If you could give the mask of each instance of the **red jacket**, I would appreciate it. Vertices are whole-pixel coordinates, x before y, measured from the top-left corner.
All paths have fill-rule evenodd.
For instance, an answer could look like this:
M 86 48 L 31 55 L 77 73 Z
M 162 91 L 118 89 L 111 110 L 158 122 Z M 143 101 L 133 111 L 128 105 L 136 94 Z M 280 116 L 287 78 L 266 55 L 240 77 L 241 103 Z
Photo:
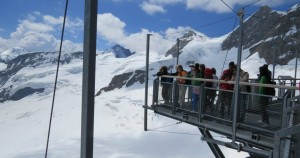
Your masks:
M 230 70 L 228 69 L 226 70 L 224 70 L 222 76 L 221 75 L 221 80 L 230 81 L 232 78 L 232 74 Z M 233 90 L 234 88 L 234 84 L 224 83 L 220 83 L 220 89 L 225 90 Z

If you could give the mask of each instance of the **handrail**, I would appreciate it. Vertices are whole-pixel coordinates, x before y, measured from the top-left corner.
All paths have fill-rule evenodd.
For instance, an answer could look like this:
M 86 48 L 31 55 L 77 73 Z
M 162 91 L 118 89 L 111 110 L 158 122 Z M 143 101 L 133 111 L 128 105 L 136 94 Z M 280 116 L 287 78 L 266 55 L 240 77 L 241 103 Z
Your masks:
M 163 75 L 159 77 L 173 78 L 178 79 L 194 80 L 208 82 L 213 82 L 222 83 L 233 84 L 237 83 L 235 81 L 231 81 L 219 80 L 213 79 L 197 78 L 182 77 L 178 76 Z M 251 83 L 249 82 L 239 82 L 240 85 L 248 85 L 258 87 L 265 87 L 276 88 L 280 88 L 294 90 L 299 90 L 299 87 L 295 86 L 276 85 L 270 84 Z

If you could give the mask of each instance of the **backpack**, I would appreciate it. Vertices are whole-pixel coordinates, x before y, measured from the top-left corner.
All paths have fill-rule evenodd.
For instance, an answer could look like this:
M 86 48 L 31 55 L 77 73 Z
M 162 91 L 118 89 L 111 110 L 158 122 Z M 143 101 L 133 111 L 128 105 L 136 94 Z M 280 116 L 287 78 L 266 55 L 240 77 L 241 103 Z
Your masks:
M 171 83 L 173 83 L 174 78 L 166 78 L 166 82 Z M 171 75 L 171 73 L 166 74 L 169 75 Z
M 251 93 L 251 86 L 250 85 L 246 85 L 246 91 L 249 93 Z M 244 72 L 241 77 L 244 78 L 245 75 L 248 75 L 249 77 L 249 73 L 245 71 Z M 248 82 L 248 81 L 247 80 L 247 82 Z
M 251 86 L 250 85 L 246 85 L 246 89 L 248 93 L 251 93 Z
M 203 78 L 209 79 L 213 79 L 213 74 L 211 69 L 210 68 L 206 68 L 204 72 L 204 76 L 206 76 Z M 213 83 L 214 82 L 206 82 L 206 86 L 208 87 L 212 87 Z
M 275 96 L 275 94 L 276 92 L 274 87 L 265 87 L 265 93 L 266 95 Z M 276 85 L 276 82 L 270 80 L 266 82 L 268 83 L 266 84 L 271 84 Z

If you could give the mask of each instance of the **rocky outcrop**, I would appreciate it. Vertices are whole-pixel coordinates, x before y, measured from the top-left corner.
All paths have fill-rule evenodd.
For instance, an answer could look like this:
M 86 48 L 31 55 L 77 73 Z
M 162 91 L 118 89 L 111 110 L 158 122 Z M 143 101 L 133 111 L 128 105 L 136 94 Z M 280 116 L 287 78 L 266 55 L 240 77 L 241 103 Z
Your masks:
M 176 56 L 180 55 L 181 51 L 187 44 L 193 40 L 194 40 L 195 35 L 196 36 L 201 36 L 199 35 L 198 35 L 194 32 L 190 30 L 188 33 L 184 34 L 184 36 L 178 39 L 180 40 L 179 45 L 179 55 L 178 52 L 177 44 L 173 45 L 171 49 L 168 50 L 165 54 L 166 57 L 170 55 L 172 55 L 172 57 L 178 57 Z
M 37 88 L 31 87 L 24 87 L 23 88 L 21 84 L 15 84 L 17 83 L 19 78 L 12 78 L 16 74 L 22 69 L 28 67 L 37 67 L 42 65 L 46 66 L 50 64 L 57 64 L 57 61 L 58 53 L 52 52 L 36 52 L 34 53 L 30 53 L 17 56 L 17 57 L 10 60 L 5 61 L 7 65 L 6 69 L 2 71 L 0 71 L 0 102 L 3 102 L 7 100 L 18 100 L 35 93 L 43 93 L 47 85 L 41 85 L 41 86 Z M 66 54 L 62 54 L 60 63 L 65 64 L 69 63 L 74 59 L 81 59 L 84 53 L 80 52 L 76 52 L 74 53 Z M 22 88 L 19 87 L 21 86 Z
M 132 52 L 128 49 L 121 46 L 117 44 L 118 45 L 115 45 L 110 49 L 103 52 L 103 53 L 107 53 L 112 52 L 115 56 L 117 58 L 126 58 L 136 53 L 134 52 Z
M 21 55 L 11 60 L 7 61 L 7 67 L 4 71 L 0 71 L 0 87 L 5 84 L 8 79 L 15 74 L 20 70 L 25 67 L 36 67 L 43 64 L 56 64 L 57 62 L 57 58 L 58 54 L 54 52 L 35 52 L 37 53 L 32 53 Z M 74 59 L 81 59 L 84 53 L 80 52 L 76 52 L 74 53 L 66 54 L 62 55 L 60 63 L 63 64 L 69 63 Z
M 124 86 L 128 87 L 134 84 L 134 83 L 138 83 L 143 84 L 145 81 L 145 71 L 141 70 L 136 70 L 133 72 L 124 73 L 119 75 L 114 76 L 108 86 L 101 88 L 96 94 L 96 96 L 98 96 L 103 92 L 111 91 L 117 88 L 119 89 L 123 87 Z
M 290 10 L 285 13 L 273 11 L 267 6 L 262 7 L 254 14 L 244 22 L 243 41 L 243 49 L 249 49 L 251 54 L 259 52 L 260 57 L 265 59 L 268 64 L 273 62 L 273 58 L 275 55 L 275 63 L 278 64 L 283 65 L 287 64 L 290 60 L 296 57 L 297 51 L 300 52 L 299 45 L 296 44 L 295 39 L 300 39 L 300 4 L 294 6 L 292 10 Z M 232 48 L 237 47 L 240 39 L 240 26 L 235 30 L 234 30 L 222 44 L 222 50 L 227 50 Z
M 10 88 L 6 88 L 1 90 L 0 93 L 0 103 L 1 103 L 8 100 L 12 100 L 14 101 L 19 100 L 32 94 L 36 93 L 40 93 L 44 92 L 44 88 L 39 88 L 35 89 L 30 87 L 27 87 L 23 88 L 17 91 L 10 96 L 9 94 L 10 90 Z

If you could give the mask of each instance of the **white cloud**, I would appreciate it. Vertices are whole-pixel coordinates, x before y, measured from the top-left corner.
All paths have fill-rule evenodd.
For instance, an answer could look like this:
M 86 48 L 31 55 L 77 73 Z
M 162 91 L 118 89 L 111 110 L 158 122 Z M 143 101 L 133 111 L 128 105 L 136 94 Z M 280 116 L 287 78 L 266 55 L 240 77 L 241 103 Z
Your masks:
M 168 4 L 169 5 L 178 3 L 185 2 L 185 0 L 149 0 L 149 3 L 156 4 Z
M 229 12 L 231 11 L 226 5 L 221 2 L 223 1 L 217 0 L 200 0 L 202 1 L 196 0 L 187 0 L 186 3 L 187 10 L 188 9 L 198 9 L 205 10 L 207 11 L 220 13 Z M 231 3 L 227 3 L 232 9 L 232 1 Z
M 0 38 L 0 46 L 3 50 L 8 49 L 12 47 L 21 47 L 29 51 L 53 51 L 57 50 L 59 44 L 61 32 L 62 17 L 58 17 L 58 18 L 48 15 L 43 16 L 40 12 L 34 12 L 25 18 L 27 19 L 20 20 L 18 25 L 15 31 L 11 33 L 9 38 L 5 39 L 6 38 Z M 83 30 L 83 23 L 81 19 L 68 19 L 68 22 L 66 24 L 66 33 L 78 34 L 79 30 Z M 79 47 L 81 44 L 73 43 L 73 49 L 71 42 L 64 42 L 69 45 L 65 47 L 71 50 L 82 51 L 82 45 L 80 49 Z
M 124 38 L 125 37 L 124 28 L 126 25 L 125 23 L 118 18 L 113 15 L 114 14 L 109 13 L 105 13 L 103 14 L 98 14 L 97 29 L 98 34 L 110 42 L 118 42 Z
M 45 22 L 51 25 L 55 25 L 62 24 L 63 20 L 63 17 L 62 16 L 57 18 L 54 17 L 49 15 L 44 15 L 43 18 L 44 22 Z
M 178 4 L 180 3 L 185 4 L 187 9 L 196 10 L 204 10 L 210 12 L 223 13 L 227 12 L 231 12 L 231 8 L 236 10 L 236 6 L 240 8 L 249 5 L 256 1 L 250 0 L 242 0 L 244 1 L 238 0 L 227 0 L 223 1 L 227 4 L 225 4 L 220 0 L 147 0 L 149 1 L 145 1 L 140 5 L 145 12 L 149 14 L 153 14 L 159 12 L 163 10 L 163 13 L 167 12 L 164 8 L 165 6 L 170 5 Z M 258 2 L 252 5 L 262 6 L 260 5 L 267 5 L 271 7 L 275 7 L 283 4 L 286 3 L 296 2 L 296 0 L 264 0 Z M 157 8 L 157 11 L 154 9 Z
M 152 32 L 146 29 L 142 29 L 140 32 L 132 34 L 123 39 L 120 44 L 123 45 L 132 50 L 135 51 L 141 52 L 146 50 L 146 40 L 147 34 L 151 34 L 150 39 L 150 50 L 154 52 L 156 52 L 160 54 L 163 54 L 174 44 L 173 41 L 168 40 L 164 39 L 164 37 L 158 33 L 154 32 Z
M 166 39 L 176 41 L 177 38 L 180 37 L 181 37 L 190 30 L 192 29 L 189 27 L 181 27 L 181 26 L 177 28 L 168 28 L 165 32 L 166 36 L 165 37 Z
M 143 2 L 140 6 L 147 14 L 152 15 L 156 13 L 165 13 L 166 11 L 163 7 L 163 6 L 156 4 L 149 3 L 147 2 Z
M 62 51 L 67 52 L 72 52 L 83 51 L 83 48 L 81 43 L 75 43 L 69 40 L 64 40 L 63 43 Z M 57 44 L 55 50 L 59 50 L 60 45 Z
M 126 25 L 124 22 L 110 13 L 105 13 L 103 14 L 99 14 L 98 17 L 98 35 L 100 36 L 106 40 L 111 43 L 116 43 L 126 47 L 132 50 L 133 51 L 145 51 L 146 47 L 146 38 L 147 34 L 152 34 L 151 39 L 151 46 L 155 46 L 156 47 L 151 50 L 154 51 L 165 53 L 164 51 L 168 50 L 174 42 L 169 40 L 164 39 L 164 37 L 158 33 L 149 31 L 150 30 L 145 29 L 141 29 L 141 31 L 139 32 L 128 35 L 126 35 L 124 30 Z
M 18 26 L 16 31 L 11 34 L 11 37 L 14 38 L 18 38 L 22 36 L 29 31 L 31 31 L 43 33 L 49 32 L 54 30 L 54 28 L 53 27 L 46 24 L 41 23 L 27 20 L 23 20 Z

